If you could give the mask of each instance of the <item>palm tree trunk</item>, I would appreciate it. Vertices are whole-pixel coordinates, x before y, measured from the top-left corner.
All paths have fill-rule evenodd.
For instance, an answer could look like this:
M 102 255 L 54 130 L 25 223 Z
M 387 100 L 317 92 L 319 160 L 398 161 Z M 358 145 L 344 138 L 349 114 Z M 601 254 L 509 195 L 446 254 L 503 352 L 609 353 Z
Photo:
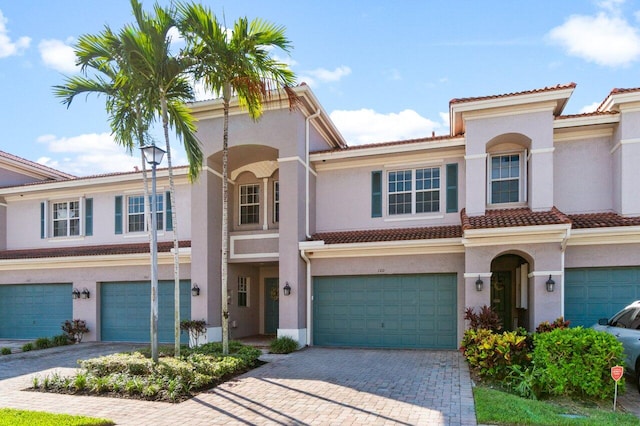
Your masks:
M 224 114 L 223 135 L 222 186 L 222 221 L 221 272 L 221 299 L 222 321 L 222 337 L 223 355 L 229 354 L 229 332 L 228 291 L 228 197 L 228 133 L 229 105 L 231 94 L 230 84 L 225 84 L 223 91 L 224 106 L 223 107 Z
M 178 228 L 176 209 L 175 187 L 173 173 L 171 151 L 169 138 L 167 100 L 165 96 L 161 96 L 161 108 L 163 128 L 166 145 L 170 192 L 171 196 L 172 217 L 173 231 L 174 255 L 174 355 L 176 358 L 180 356 L 180 288 L 179 265 L 179 251 Z

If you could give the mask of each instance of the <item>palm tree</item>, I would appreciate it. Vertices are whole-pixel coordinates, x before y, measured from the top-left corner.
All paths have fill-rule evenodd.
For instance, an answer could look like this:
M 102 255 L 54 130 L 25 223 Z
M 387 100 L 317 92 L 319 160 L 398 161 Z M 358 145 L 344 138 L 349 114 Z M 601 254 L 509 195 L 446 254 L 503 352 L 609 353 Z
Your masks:
M 181 16 L 180 27 L 189 44 L 189 54 L 195 61 L 192 71 L 196 80 L 201 80 L 207 89 L 222 95 L 224 119 L 222 159 L 222 232 L 221 288 L 222 332 L 223 353 L 227 355 L 229 334 L 228 325 L 227 281 L 228 276 L 228 134 L 229 107 L 232 96 L 237 96 L 240 105 L 246 108 L 251 118 L 256 120 L 261 116 L 263 101 L 285 92 L 292 107 L 295 102 L 295 96 L 289 87 L 295 83 L 294 73 L 284 64 L 273 59 L 269 54 L 270 49 L 279 48 L 288 53 L 291 42 L 285 37 L 285 28 L 258 19 L 250 21 L 246 18 L 238 18 L 230 32 L 223 27 L 209 8 L 194 3 L 177 5 Z
M 182 140 L 189 163 L 189 175 L 192 180 L 198 177 L 202 164 L 202 153 L 200 145 L 195 135 L 195 122 L 185 102 L 193 100 L 193 91 L 184 73 L 190 63 L 187 57 L 175 56 L 170 52 L 171 38 L 168 32 L 177 25 L 174 9 L 160 7 L 156 2 L 153 8 L 153 15 L 143 12 L 141 3 L 137 0 L 130 1 L 137 26 L 125 26 L 120 35 L 128 62 L 149 103 L 150 109 L 157 112 L 161 119 L 166 148 L 172 211 L 174 254 L 174 325 L 175 357 L 180 355 L 180 310 L 179 249 L 177 212 L 169 131 L 169 127 L 173 128 L 178 138 Z

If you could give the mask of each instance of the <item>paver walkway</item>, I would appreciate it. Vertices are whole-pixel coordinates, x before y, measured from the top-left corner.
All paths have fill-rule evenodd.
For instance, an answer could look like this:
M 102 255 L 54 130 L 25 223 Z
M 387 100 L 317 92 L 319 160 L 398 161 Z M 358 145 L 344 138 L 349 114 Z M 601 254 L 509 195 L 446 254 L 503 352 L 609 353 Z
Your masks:
M 263 366 L 183 403 L 176 404 L 96 397 L 73 396 L 20 391 L 30 385 L 33 371 L 8 374 L 3 364 L 9 362 L 19 369 L 18 364 L 32 364 L 25 359 L 20 363 L 0 358 L 0 385 L 0 406 L 87 415 L 108 418 L 121 425 L 230 425 L 325 425 L 329 424 L 368 425 L 476 425 L 475 412 L 468 369 L 460 354 L 453 351 L 411 351 L 308 348 Z M 71 369 L 48 365 L 42 375 L 54 371 L 73 373 Z M 86 343 L 97 351 L 107 347 Z M 74 357 L 69 353 L 62 353 L 63 358 L 70 359 Z M 66 361 L 60 366 L 70 367 Z M 6 356 L 10 358 L 28 354 Z

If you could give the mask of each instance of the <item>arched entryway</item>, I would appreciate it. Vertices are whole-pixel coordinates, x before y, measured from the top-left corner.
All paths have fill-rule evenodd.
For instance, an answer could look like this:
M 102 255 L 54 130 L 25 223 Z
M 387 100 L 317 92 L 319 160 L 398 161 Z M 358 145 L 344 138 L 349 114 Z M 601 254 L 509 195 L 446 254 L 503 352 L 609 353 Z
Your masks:
M 491 286 L 490 291 L 491 307 L 498 315 L 502 322 L 504 330 L 513 330 L 519 327 L 523 327 L 529 330 L 528 317 L 529 292 L 528 287 L 528 274 L 530 269 L 530 262 L 521 255 L 513 253 L 508 253 L 495 257 L 491 263 Z

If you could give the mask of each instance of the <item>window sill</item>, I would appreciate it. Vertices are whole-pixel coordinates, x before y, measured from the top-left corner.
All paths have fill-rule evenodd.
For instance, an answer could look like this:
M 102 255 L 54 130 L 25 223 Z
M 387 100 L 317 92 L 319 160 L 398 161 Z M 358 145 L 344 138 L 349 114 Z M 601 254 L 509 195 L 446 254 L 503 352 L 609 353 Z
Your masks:
M 63 237 L 48 237 L 47 240 L 48 242 L 53 243 L 67 242 L 72 241 L 70 242 L 77 241 L 84 241 L 85 237 L 86 236 L 67 236 Z
M 486 210 L 497 210 L 501 209 L 518 208 L 524 208 L 528 207 L 528 206 L 527 202 L 518 202 L 516 203 L 509 203 L 491 204 L 487 204 L 486 206 Z
M 127 233 L 123 234 L 123 238 L 132 238 L 130 239 L 137 238 L 148 238 L 150 234 L 146 232 L 129 232 L 131 233 Z M 159 237 L 163 237 L 165 233 L 164 231 L 158 231 L 157 236 Z
M 427 220 L 435 220 L 444 218 L 444 214 L 435 214 L 433 215 L 408 215 L 386 216 L 384 219 L 385 222 L 396 222 L 404 221 Z

